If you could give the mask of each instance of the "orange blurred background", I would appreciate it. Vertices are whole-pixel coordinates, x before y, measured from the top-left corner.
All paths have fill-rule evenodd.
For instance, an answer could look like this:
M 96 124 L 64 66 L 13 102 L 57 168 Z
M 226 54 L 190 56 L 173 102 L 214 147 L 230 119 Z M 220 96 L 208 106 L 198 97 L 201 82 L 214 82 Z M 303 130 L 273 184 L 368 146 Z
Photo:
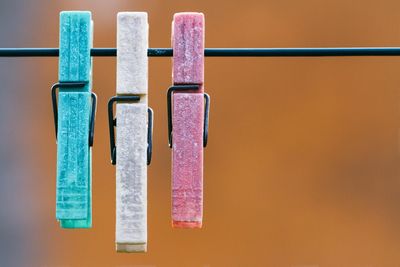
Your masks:
M 395 57 L 343 57 L 339 58 L 206 58 L 206 92 L 211 94 L 210 133 L 208 146 L 205 151 L 205 177 L 204 229 L 198 230 L 172 229 L 170 219 L 170 152 L 167 141 L 166 91 L 171 82 L 171 60 L 167 58 L 149 58 L 149 103 L 155 112 L 153 160 L 148 173 L 148 219 L 149 241 L 147 254 L 117 254 L 114 247 L 115 215 L 115 167 L 110 164 L 106 106 L 109 98 L 115 94 L 116 58 L 94 58 L 93 87 L 99 98 L 93 153 L 93 228 L 89 230 L 61 230 L 55 218 L 56 147 L 49 86 L 57 80 L 57 58 L 0 58 L 1 99 L 0 114 L 0 155 L 1 159 L 0 222 L 0 266 L 113 266 L 117 267 L 138 266 L 273 266 L 308 267 L 331 266 L 352 267 L 375 266 L 398 266 L 400 262 L 400 182 L 399 171 L 400 59 Z M 63 10 L 91 10 L 94 21 L 94 47 L 116 47 L 116 14 L 120 11 L 147 11 L 149 15 L 151 47 L 170 47 L 171 22 L 174 12 L 189 11 L 204 12 L 206 17 L 206 47 L 330 47 L 353 46 L 400 46 L 400 2 L 393 0 L 306 0 L 302 1 L 286 0 L 241 1 L 183 0 L 46 1 L 0 0 L 0 47 L 58 47 L 59 12 Z

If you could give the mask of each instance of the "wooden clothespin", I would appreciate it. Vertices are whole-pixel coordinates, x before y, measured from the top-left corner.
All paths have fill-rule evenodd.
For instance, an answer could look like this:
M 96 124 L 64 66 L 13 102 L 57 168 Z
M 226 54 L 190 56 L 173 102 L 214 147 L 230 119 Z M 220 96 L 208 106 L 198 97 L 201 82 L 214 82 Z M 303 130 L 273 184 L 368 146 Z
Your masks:
M 80 11 L 60 12 L 59 82 L 52 87 L 52 95 L 54 118 L 57 140 L 57 174 L 56 207 L 56 217 L 62 228 L 90 228 L 92 224 L 92 190 L 91 148 L 93 144 L 93 138 L 96 107 L 96 95 L 91 92 L 91 85 L 92 66 L 90 52 L 93 40 L 93 24 L 90 12 Z M 58 92 L 58 108 L 57 105 L 57 88 Z
M 148 24 L 147 13 L 143 12 L 118 12 L 117 27 L 117 96 L 111 97 L 108 106 L 111 154 L 112 164 L 116 164 L 116 248 L 117 252 L 145 252 L 147 248 L 147 165 L 151 162 L 152 136 L 152 124 L 153 112 L 148 106 L 147 96 L 148 92 L 148 59 L 147 55 L 148 45 Z M 114 120 L 113 109 L 113 103 L 116 103 L 116 117 Z M 116 127 L 116 142 L 115 138 L 114 127 Z
M 169 143 L 172 148 L 172 226 L 178 228 L 201 228 L 203 213 L 203 146 L 206 146 L 208 131 L 209 97 L 204 91 L 204 15 L 200 13 L 176 13 L 174 17 L 172 28 L 173 70 L 173 86 L 168 89 L 168 109 Z

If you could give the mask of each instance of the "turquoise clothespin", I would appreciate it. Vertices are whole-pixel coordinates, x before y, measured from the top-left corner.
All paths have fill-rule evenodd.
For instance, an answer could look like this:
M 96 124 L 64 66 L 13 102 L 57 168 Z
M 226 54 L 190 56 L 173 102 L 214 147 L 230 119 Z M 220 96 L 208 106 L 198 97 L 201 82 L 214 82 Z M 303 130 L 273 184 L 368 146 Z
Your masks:
M 55 89 L 59 87 L 58 102 L 58 115 L 55 107 L 55 120 L 58 144 L 57 149 L 57 178 L 56 201 L 56 217 L 62 228 L 90 228 L 92 224 L 92 194 L 91 146 L 93 138 L 93 133 L 96 104 L 96 97 L 91 91 L 92 60 L 90 54 L 93 41 L 93 24 L 90 12 L 81 11 L 60 12 L 60 37 L 59 60 L 59 83 L 53 86 L 53 105 L 56 101 Z

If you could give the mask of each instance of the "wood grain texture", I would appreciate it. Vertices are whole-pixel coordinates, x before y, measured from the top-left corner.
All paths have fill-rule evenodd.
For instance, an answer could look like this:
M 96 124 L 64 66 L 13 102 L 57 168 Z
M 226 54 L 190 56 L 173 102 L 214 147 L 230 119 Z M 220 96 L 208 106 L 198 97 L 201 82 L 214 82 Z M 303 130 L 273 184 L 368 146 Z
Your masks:
M 204 98 L 202 93 L 181 93 L 173 95 L 173 127 L 172 166 L 172 218 L 174 227 L 194 228 L 201 227 L 203 210 L 203 128 L 204 106 Z
M 128 249 L 135 246 L 146 249 L 147 237 L 147 104 L 117 104 L 117 139 L 116 143 L 117 147 L 116 186 L 116 236 L 117 250 L 121 251 L 130 252 L 122 248 Z M 131 246 L 123 246 L 127 244 Z
M 175 13 L 172 28 L 172 47 L 174 52 L 173 57 L 173 80 L 174 84 L 203 84 L 204 80 L 204 42 L 205 37 L 204 30 L 204 16 L 202 13 L 184 12 L 184 13 Z
M 116 105 L 116 116 L 117 120 L 116 135 L 116 233 L 115 237 L 116 247 L 117 252 L 145 252 L 147 248 L 147 123 L 148 65 L 147 51 L 148 47 L 148 29 L 147 12 L 119 12 L 117 20 L 117 94 L 130 95 L 140 95 L 140 101 L 136 103 L 120 103 Z
M 174 50 L 173 59 L 173 81 L 175 85 L 182 84 L 196 84 L 200 85 L 199 89 L 191 92 L 175 92 L 172 97 L 173 112 L 172 119 L 173 129 L 172 138 L 172 226 L 176 228 L 198 228 L 202 227 L 203 208 L 203 129 L 204 107 L 203 87 L 204 79 L 204 17 L 203 13 L 184 12 L 186 13 L 175 13 L 172 28 L 172 46 Z
M 149 29 L 146 12 L 119 12 L 117 20 L 117 94 L 134 94 L 147 95 L 148 91 L 148 59 L 147 55 L 148 45 L 148 29 Z M 147 100 L 147 98 L 143 98 L 143 100 Z
M 92 226 L 91 209 L 91 149 L 88 143 L 89 124 L 91 109 L 91 65 L 90 48 L 92 44 L 92 24 L 90 12 L 60 12 L 60 42 L 59 75 L 60 82 L 70 82 L 79 81 L 88 83 L 84 87 L 70 88 L 66 89 L 60 88 L 58 102 L 58 126 L 57 165 L 56 216 L 62 228 L 88 228 Z

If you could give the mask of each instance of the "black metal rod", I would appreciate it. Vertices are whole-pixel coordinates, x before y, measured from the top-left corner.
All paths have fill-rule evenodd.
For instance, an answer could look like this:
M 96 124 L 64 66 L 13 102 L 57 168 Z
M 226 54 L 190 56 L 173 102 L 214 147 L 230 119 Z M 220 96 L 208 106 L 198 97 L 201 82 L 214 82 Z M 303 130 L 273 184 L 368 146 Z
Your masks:
M 344 47 L 340 48 L 205 48 L 205 57 L 316 57 L 339 56 L 400 56 L 400 47 Z M 0 48 L 0 57 L 57 57 L 59 54 L 59 48 Z M 148 48 L 148 57 L 171 57 L 173 54 L 172 48 Z M 101 57 L 111 57 L 116 56 L 116 48 L 94 48 L 90 51 L 92 56 Z

